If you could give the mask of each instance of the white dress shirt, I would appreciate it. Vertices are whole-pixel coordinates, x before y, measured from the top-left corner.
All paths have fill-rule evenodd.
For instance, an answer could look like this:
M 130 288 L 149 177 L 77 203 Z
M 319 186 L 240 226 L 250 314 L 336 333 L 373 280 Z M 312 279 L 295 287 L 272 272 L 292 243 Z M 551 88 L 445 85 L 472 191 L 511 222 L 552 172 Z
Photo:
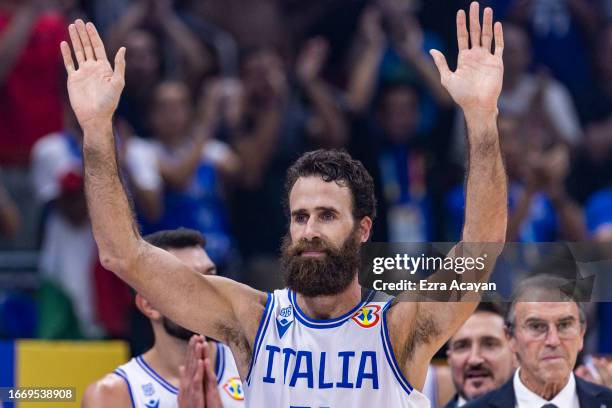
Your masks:
M 516 400 L 516 408 L 539 408 L 546 404 L 553 404 L 560 408 L 580 408 L 576 387 L 576 381 L 573 373 L 570 373 L 569 380 L 565 386 L 552 400 L 548 401 L 544 399 L 527 388 L 522 382 L 520 378 L 520 368 L 514 373 L 513 383 Z

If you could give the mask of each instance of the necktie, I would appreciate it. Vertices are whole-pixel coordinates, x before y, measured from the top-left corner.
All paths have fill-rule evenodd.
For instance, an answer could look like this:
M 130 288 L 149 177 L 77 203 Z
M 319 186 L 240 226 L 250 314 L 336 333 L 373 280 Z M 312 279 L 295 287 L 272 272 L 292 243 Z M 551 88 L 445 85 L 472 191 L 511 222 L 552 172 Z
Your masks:
M 543 404 L 541 408 L 558 408 L 557 405 L 550 403 L 548 403 L 544 405 Z

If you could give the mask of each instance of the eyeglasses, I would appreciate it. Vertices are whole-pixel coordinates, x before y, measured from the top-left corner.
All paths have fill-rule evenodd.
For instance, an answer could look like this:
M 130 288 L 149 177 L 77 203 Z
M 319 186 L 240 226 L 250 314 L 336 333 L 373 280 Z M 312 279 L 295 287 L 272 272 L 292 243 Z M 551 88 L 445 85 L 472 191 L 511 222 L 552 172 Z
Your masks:
M 529 320 L 521 325 L 527 334 L 534 339 L 541 339 L 546 338 L 550 330 L 551 325 L 555 325 L 557 334 L 560 339 L 572 339 L 578 337 L 581 331 L 582 323 L 575 319 L 572 318 L 559 321 L 555 323 L 535 319 Z

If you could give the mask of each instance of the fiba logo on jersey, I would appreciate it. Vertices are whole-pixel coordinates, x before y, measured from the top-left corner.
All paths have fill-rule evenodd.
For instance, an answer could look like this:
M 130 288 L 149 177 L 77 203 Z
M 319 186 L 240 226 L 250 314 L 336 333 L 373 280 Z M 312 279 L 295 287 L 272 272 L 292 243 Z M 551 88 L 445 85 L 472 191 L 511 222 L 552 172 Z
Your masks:
M 223 388 L 232 399 L 236 400 L 240 400 L 238 401 L 244 400 L 244 395 L 242 383 L 239 377 L 232 377 L 224 384 Z
M 379 322 L 380 318 L 379 314 L 381 307 L 377 305 L 365 305 L 352 316 L 352 320 L 356 322 L 360 326 L 364 328 L 368 328 L 373 327 Z
M 276 320 L 278 333 L 281 339 L 293 321 L 292 305 L 281 309 L 280 308 L 279 315 Z

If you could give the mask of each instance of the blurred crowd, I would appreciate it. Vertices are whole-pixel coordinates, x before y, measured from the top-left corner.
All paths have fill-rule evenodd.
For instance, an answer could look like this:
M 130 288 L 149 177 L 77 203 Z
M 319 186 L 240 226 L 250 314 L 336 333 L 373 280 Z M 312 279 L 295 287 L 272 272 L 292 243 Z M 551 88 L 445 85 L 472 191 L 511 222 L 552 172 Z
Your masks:
M 4 253 L 38 250 L 36 306 L 30 307 L 18 295 L 0 287 L 0 337 L 63 338 L 127 337 L 142 323 L 133 313 L 131 290 L 98 264 L 84 196 L 80 130 L 70 108 L 58 44 L 68 36 L 67 24 L 78 17 L 94 22 L 103 36 L 109 56 L 127 46 L 126 84 L 115 119 L 119 165 L 143 234 L 185 226 L 204 233 L 206 248 L 221 274 L 252 284 L 273 281 L 278 269 L 278 252 L 286 227 L 282 196 L 285 171 L 302 152 L 318 148 L 343 148 L 363 162 L 376 181 L 379 215 L 374 227 L 373 241 L 390 242 L 452 241 L 459 239 L 463 219 L 466 152 L 464 119 L 441 84 L 428 49 L 442 50 L 451 64 L 456 55 L 455 12 L 469 1 L 415 0 L 206 0 L 0 0 L 0 250 Z M 499 104 L 499 129 L 510 184 L 508 241 L 527 243 L 563 241 L 612 241 L 612 0 L 482 0 L 505 25 L 504 82 Z M 602 330 L 593 351 L 612 352 L 612 332 Z M 31 315 L 35 325 L 8 321 L 18 309 L 20 316 Z M 612 307 L 599 304 L 599 321 L 612 318 Z

